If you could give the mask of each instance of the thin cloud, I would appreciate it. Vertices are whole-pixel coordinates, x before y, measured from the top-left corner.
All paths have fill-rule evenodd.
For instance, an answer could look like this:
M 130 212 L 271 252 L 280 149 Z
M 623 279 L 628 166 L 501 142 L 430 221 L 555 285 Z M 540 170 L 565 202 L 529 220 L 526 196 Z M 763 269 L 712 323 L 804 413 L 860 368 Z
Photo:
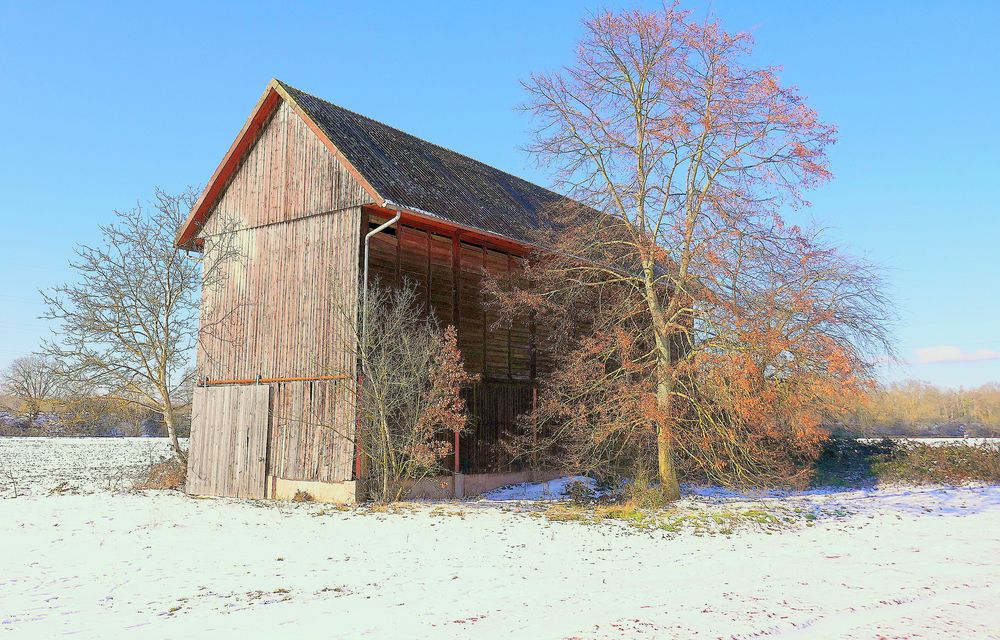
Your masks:
M 915 358 L 912 364 L 928 364 L 970 362 L 1000 360 L 1000 351 L 988 349 L 980 349 L 973 351 L 965 351 L 959 347 L 947 345 L 936 346 L 914 349 Z

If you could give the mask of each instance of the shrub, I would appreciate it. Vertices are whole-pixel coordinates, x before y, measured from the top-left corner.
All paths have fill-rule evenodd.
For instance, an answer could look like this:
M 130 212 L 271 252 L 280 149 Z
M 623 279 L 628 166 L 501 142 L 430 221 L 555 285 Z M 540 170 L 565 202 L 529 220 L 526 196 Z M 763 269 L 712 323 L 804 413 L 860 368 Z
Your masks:
M 888 439 L 862 441 L 852 437 L 831 437 L 825 441 L 819 457 L 814 466 L 815 473 L 810 484 L 814 486 L 853 486 L 872 482 L 874 478 L 871 466 L 875 460 L 887 460 L 899 455 L 903 448 L 899 441 Z
M 414 283 L 407 279 L 401 288 L 368 287 L 367 307 L 363 309 L 368 325 L 358 329 L 359 360 L 363 373 L 363 383 L 357 386 L 355 399 L 359 414 L 358 452 L 364 468 L 358 494 L 377 501 L 392 502 L 400 500 L 422 479 L 447 473 L 456 435 L 465 429 L 468 421 L 466 407 L 461 391 L 479 378 L 465 371 L 454 327 L 440 329 L 433 315 L 428 318 Z M 346 316 L 348 323 L 359 315 L 352 303 Z
M 309 493 L 305 491 L 301 490 L 297 490 L 292 499 L 292 502 L 301 503 L 314 502 L 315 500 L 313 496 Z
M 586 482 L 580 481 L 572 481 L 566 485 L 565 492 L 568 497 L 576 504 L 585 504 L 593 502 L 596 497 L 594 492 Z
M 1000 444 L 990 443 L 971 445 L 963 443 L 947 444 L 938 446 L 910 443 L 895 455 L 879 456 L 872 465 L 873 474 L 881 481 L 919 484 L 964 484 L 972 482 L 1000 483 Z
M 185 483 L 187 469 L 186 464 L 172 456 L 156 462 L 152 462 L 134 483 L 134 489 L 139 490 L 155 489 L 160 490 L 177 490 L 182 489 Z

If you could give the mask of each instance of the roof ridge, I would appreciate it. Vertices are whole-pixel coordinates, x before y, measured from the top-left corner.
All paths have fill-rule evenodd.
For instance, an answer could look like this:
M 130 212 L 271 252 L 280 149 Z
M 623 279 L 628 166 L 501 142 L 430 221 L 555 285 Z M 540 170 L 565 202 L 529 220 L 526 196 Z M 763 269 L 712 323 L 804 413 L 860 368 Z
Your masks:
M 425 144 L 430 145 L 447 152 L 466 159 L 487 168 L 546 191 L 560 198 L 567 198 L 565 195 L 505 170 L 483 162 L 469 155 L 419 137 L 384 122 L 331 102 L 323 98 L 292 86 L 274 77 L 276 82 L 286 89 L 312 98 L 325 104 L 381 126 Z

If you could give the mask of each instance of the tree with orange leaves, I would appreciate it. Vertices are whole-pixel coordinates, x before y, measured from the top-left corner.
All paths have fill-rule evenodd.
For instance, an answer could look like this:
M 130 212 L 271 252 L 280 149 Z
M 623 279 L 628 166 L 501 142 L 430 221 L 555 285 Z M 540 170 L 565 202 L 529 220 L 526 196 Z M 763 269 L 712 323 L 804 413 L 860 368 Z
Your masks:
M 465 371 L 454 327 L 440 328 L 435 317 L 425 315 L 414 284 L 407 279 L 401 287 L 386 287 L 376 282 L 369 286 L 364 312 L 368 319 L 363 330 L 355 305 L 339 305 L 344 318 L 357 333 L 357 356 L 362 368 L 362 382 L 353 388 L 359 415 L 356 445 L 364 467 L 362 492 L 368 497 L 381 502 L 396 501 L 405 497 L 416 482 L 448 471 L 453 452 L 452 443 L 467 426 L 468 411 L 460 389 L 475 383 L 479 377 Z
M 887 328 L 892 315 L 877 270 L 822 244 L 817 235 L 783 223 L 782 207 L 807 205 L 802 192 L 831 178 L 825 150 L 834 140 L 835 128 L 821 122 L 794 88 L 782 85 L 776 69 L 749 66 L 750 35 L 726 33 L 716 22 L 696 23 L 674 5 L 652 12 L 601 13 L 589 19 L 574 63 L 557 73 L 532 75 L 525 86 L 530 96 L 526 108 L 538 122 L 532 151 L 575 200 L 552 210 L 535 243 L 541 248 L 519 284 L 496 286 L 503 307 L 511 313 L 528 305 L 551 330 L 543 347 L 559 354 L 557 369 L 543 385 L 539 407 L 530 419 L 542 427 L 536 455 L 549 455 L 582 469 L 607 470 L 634 464 L 657 476 L 666 499 L 679 497 L 678 471 L 729 483 L 794 482 L 802 480 L 802 461 L 817 453 L 825 417 L 868 389 L 876 354 L 892 350 Z

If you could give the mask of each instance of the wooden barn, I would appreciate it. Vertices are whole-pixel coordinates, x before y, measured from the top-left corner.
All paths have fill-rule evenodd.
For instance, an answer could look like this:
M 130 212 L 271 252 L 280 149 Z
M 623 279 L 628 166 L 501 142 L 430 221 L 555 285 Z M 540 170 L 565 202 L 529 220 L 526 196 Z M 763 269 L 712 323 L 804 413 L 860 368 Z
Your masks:
M 242 255 L 219 286 L 205 287 L 202 305 L 202 333 L 197 357 L 199 380 L 194 396 L 188 480 L 189 494 L 285 499 L 301 489 L 322 500 L 353 502 L 360 466 L 353 441 L 356 417 L 352 386 L 358 382 L 358 365 L 351 354 L 354 335 L 334 307 L 338 300 L 357 305 L 366 234 L 390 222 L 370 239 L 369 277 L 393 284 L 410 278 L 441 322 L 455 325 L 467 368 L 482 377 L 466 394 L 473 426 L 458 442 L 453 474 L 422 487 L 427 494 L 470 496 L 500 485 L 537 478 L 537 470 L 515 468 L 498 445 L 519 415 L 533 406 L 536 376 L 549 362 L 536 347 L 536 328 L 527 319 L 500 330 L 481 293 L 483 276 L 519 268 L 527 253 L 526 239 L 542 208 L 558 202 L 562 196 L 529 182 L 272 80 L 178 234 L 178 247 L 211 251 L 223 235 Z

